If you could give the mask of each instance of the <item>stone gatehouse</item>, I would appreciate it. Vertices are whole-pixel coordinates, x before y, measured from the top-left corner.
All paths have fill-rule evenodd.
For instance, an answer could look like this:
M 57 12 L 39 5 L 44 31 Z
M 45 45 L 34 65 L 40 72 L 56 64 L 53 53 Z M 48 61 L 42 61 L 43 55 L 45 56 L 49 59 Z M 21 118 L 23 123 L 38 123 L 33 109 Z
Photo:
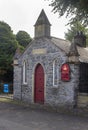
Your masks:
M 88 60 L 88 52 L 85 48 L 80 46 L 76 46 L 76 41 L 78 40 L 73 39 L 72 43 L 62 39 L 53 37 L 50 35 L 50 31 L 51 25 L 44 11 L 45 10 L 42 10 L 35 24 L 35 36 L 31 43 L 25 50 L 21 55 L 19 50 L 18 48 L 14 57 L 14 99 L 18 99 L 24 101 L 25 101 L 31 104 L 40 104 L 54 107 L 58 107 L 71 108 L 77 105 L 77 98 L 79 83 L 79 70 L 80 62 L 87 62 Z M 84 56 L 86 53 L 86 57 Z

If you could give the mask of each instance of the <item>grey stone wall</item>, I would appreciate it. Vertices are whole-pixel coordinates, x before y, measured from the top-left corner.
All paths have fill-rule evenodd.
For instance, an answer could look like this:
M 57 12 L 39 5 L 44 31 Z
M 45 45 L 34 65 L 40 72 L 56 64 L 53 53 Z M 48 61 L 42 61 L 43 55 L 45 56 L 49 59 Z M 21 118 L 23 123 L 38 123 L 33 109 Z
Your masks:
M 61 65 L 64 63 L 68 62 L 68 58 L 66 54 L 50 41 L 50 39 L 42 38 L 38 39 L 36 39 L 26 50 L 20 58 L 19 61 L 19 65 L 14 67 L 14 99 L 17 98 L 27 102 L 30 103 L 34 104 L 34 74 L 36 65 L 39 63 L 43 66 L 45 75 L 45 79 L 44 94 L 45 99 L 44 100 L 44 105 L 55 107 L 73 107 L 76 103 L 76 89 L 78 86 L 78 76 L 79 68 L 77 64 L 70 64 L 71 74 L 71 78 L 69 82 L 65 82 L 61 81 Z M 58 69 L 58 77 L 57 86 L 54 86 L 53 83 L 53 63 L 56 58 L 57 60 L 58 66 L 57 71 Z M 24 60 L 27 62 L 27 84 L 23 84 L 22 79 L 22 68 Z M 41 54 L 41 49 L 44 49 L 44 52 L 42 53 Z M 37 49 L 40 49 L 40 52 L 37 52 Z
M 14 81 L 13 79 L 14 84 L 13 87 L 14 99 L 18 99 L 21 100 L 21 83 L 22 79 L 21 78 L 22 74 L 21 71 L 21 67 L 17 65 L 15 66 L 14 67 Z

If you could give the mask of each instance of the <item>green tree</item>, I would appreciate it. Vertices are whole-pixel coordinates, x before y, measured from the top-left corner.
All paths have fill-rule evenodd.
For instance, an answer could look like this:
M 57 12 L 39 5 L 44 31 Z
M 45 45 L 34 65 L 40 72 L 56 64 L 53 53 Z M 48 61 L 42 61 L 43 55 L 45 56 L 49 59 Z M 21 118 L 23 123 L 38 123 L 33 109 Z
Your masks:
M 12 66 L 13 58 L 15 51 L 18 46 L 18 43 L 15 36 L 12 31 L 10 26 L 6 23 L 2 21 L 0 21 L 0 80 L 5 80 L 3 81 L 7 80 L 11 80 L 12 81 L 13 68 Z M 9 76 L 8 74 L 9 71 Z
M 68 30 L 65 34 L 65 39 L 71 41 L 72 41 L 73 37 L 76 35 L 77 31 L 81 31 L 80 32 L 82 31 L 86 36 L 86 42 L 88 46 L 88 28 L 87 28 L 79 22 L 77 22 L 73 23 L 71 26 L 70 24 L 70 29 L 68 29 Z
M 51 4 L 49 4 L 53 7 L 53 11 L 56 13 L 57 11 L 59 14 L 59 16 L 64 16 L 62 15 L 66 14 L 66 16 L 71 16 L 70 22 L 74 22 L 75 20 L 80 19 L 78 20 L 86 24 L 87 26 L 88 22 L 88 0 L 50 0 L 51 2 Z
M 20 31 L 16 34 L 16 38 L 18 42 L 21 46 L 25 47 L 30 43 L 32 39 L 28 33 L 24 31 Z

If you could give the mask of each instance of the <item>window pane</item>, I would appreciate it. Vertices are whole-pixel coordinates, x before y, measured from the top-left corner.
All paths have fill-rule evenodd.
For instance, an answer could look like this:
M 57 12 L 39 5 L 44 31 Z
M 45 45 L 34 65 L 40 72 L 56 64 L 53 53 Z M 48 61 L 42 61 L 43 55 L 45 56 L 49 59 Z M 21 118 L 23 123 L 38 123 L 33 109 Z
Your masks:
M 58 72 L 58 63 L 56 59 L 53 63 L 53 85 L 56 86 L 58 85 L 58 77 L 59 79 Z
M 27 71 L 26 62 L 24 62 L 23 65 L 23 83 L 26 83 L 27 81 Z

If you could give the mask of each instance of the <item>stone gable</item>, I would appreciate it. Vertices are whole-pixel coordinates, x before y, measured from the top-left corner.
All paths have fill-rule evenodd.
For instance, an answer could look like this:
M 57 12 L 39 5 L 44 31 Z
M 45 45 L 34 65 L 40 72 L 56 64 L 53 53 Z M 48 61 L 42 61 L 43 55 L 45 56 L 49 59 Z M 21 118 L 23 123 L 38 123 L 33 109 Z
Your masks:
M 51 37 L 50 34 L 50 24 L 47 17 L 46 16 L 44 11 L 42 11 L 39 16 L 35 26 L 35 37 L 32 41 L 31 44 L 26 47 L 25 51 L 21 54 L 17 53 L 14 58 L 14 99 L 18 99 L 29 103 L 30 104 L 41 104 L 48 107 L 51 106 L 55 109 L 62 109 L 67 108 L 65 109 L 74 108 L 77 104 L 77 99 L 79 80 L 79 65 L 80 61 L 84 62 L 88 62 L 88 52 L 87 48 L 83 48 L 78 46 L 76 46 L 75 41 L 71 43 L 65 40 L 59 38 Z M 41 25 L 41 30 L 40 28 Z
M 78 72 L 77 69 L 79 68 L 75 67 L 75 71 L 73 71 L 74 69 L 74 65 L 72 65 L 70 66 L 71 70 L 71 79 L 69 82 L 65 82 L 61 81 L 61 65 L 68 62 L 68 58 L 66 53 L 55 44 L 51 41 L 51 39 L 46 38 L 42 37 L 44 38 L 39 38 L 35 40 L 32 43 L 25 51 L 18 60 L 19 65 L 15 67 L 14 68 L 14 98 L 17 98 L 30 103 L 34 103 L 34 89 L 35 81 L 34 77 L 35 73 L 35 69 L 37 65 L 37 64 L 41 64 L 43 66 L 44 70 L 45 79 L 44 80 L 44 103 L 45 105 L 56 106 L 65 106 L 67 103 L 69 107 L 70 106 L 74 106 L 75 102 L 74 95 L 75 97 L 74 88 L 74 84 L 76 89 L 77 85 L 77 83 L 78 82 L 74 83 L 75 74 L 76 76 Z M 57 65 L 58 77 L 56 83 L 56 85 L 53 84 L 53 64 L 56 59 Z M 27 84 L 23 84 L 22 79 L 22 71 L 24 60 L 27 64 L 26 68 L 27 74 Z M 75 80 L 76 82 L 78 80 L 76 78 Z

